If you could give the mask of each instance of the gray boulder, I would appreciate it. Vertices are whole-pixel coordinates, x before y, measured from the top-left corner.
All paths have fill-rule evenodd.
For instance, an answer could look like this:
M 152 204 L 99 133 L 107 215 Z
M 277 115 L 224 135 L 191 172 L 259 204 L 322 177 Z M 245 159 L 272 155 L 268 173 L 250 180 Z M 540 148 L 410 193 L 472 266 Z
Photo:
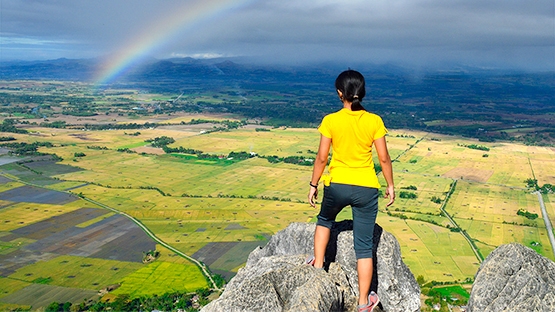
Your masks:
M 203 308 L 202 312 L 223 311 L 356 311 L 358 288 L 355 253 L 353 248 L 352 221 L 342 221 L 334 226 L 326 254 L 326 270 L 319 270 L 304 264 L 306 257 L 313 254 L 313 239 L 315 223 L 293 223 L 273 236 L 265 247 L 256 249 L 249 255 L 246 265 L 229 283 L 220 297 Z M 377 292 L 380 297 L 382 311 L 420 311 L 420 290 L 414 276 L 402 261 L 399 246 L 393 235 L 382 230 L 377 224 L 374 235 L 374 262 L 375 272 L 371 289 Z
M 533 250 L 517 243 L 511 243 L 497 248 L 485 259 L 477 273 L 472 289 L 468 306 L 468 311 L 482 312 L 495 311 L 555 311 L 555 263 L 539 254 Z

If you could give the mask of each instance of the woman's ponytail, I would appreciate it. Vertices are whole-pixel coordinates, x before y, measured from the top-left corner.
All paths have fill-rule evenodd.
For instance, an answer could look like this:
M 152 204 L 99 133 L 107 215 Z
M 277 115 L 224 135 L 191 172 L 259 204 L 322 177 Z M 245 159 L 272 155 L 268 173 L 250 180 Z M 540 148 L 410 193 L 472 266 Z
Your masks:
M 361 102 L 358 96 L 356 94 L 353 98 L 351 108 L 352 111 L 356 111 L 365 110 L 365 109 L 361 104 Z
M 341 73 L 336 79 L 335 84 L 336 89 L 342 92 L 344 98 L 348 101 L 352 103 L 351 108 L 352 111 L 366 110 L 361 104 L 362 99 L 365 97 L 365 82 L 364 78 L 362 74 L 356 71 L 352 70 L 348 70 Z

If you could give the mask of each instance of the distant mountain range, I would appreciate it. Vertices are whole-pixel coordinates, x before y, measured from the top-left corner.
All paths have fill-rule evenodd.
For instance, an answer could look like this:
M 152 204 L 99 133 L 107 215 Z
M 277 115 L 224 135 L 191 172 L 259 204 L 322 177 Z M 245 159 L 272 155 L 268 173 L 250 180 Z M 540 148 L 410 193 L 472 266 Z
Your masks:
M 208 81 L 216 82 L 231 81 L 274 82 L 278 81 L 299 82 L 326 82 L 333 81 L 339 72 L 348 68 L 346 65 L 328 63 L 308 66 L 277 66 L 248 64 L 248 60 L 231 58 L 197 59 L 187 57 L 185 58 L 173 58 L 160 60 L 154 59 L 148 59 L 127 71 L 112 83 L 138 83 L 167 81 Z M 61 59 L 38 61 L 9 61 L 0 63 L 0 79 L 6 80 L 25 79 L 48 79 L 92 82 L 99 67 L 102 63 L 101 59 Z M 373 75 L 379 77 L 414 77 L 432 74 L 458 75 L 462 74 L 479 75 L 500 75 L 509 74 L 509 72 L 468 67 L 457 67 L 445 71 L 423 72 L 399 66 L 390 65 L 353 64 L 350 66 L 362 72 L 367 76 Z

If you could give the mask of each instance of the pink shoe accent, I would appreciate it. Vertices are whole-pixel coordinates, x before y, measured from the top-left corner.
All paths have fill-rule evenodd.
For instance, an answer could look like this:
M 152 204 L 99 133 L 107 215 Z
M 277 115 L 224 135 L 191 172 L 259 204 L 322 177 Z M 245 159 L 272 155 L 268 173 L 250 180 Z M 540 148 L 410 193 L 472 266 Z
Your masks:
M 358 309 L 358 312 L 372 312 L 374 309 L 379 303 L 379 298 L 377 294 L 373 291 L 372 290 L 368 297 L 368 304 L 364 306 L 360 307 L 359 305 Z

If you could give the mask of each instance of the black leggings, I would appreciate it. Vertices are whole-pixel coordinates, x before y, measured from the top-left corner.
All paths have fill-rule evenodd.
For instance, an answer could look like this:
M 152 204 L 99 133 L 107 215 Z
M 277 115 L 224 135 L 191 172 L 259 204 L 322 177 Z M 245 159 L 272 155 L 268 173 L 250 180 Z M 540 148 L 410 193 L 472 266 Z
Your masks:
M 336 217 L 343 208 L 349 205 L 352 207 L 353 221 L 353 225 L 354 247 L 357 259 L 366 258 L 372 258 L 373 240 L 373 235 L 375 222 L 378 210 L 378 189 L 370 187 L 357 186 L 346 184 L 331 183 L 330 185 L 324 187 L 324 195 L 320 211 L 318 217 L 317 225 L 323 226 L 330 229 L 335 221 Z

